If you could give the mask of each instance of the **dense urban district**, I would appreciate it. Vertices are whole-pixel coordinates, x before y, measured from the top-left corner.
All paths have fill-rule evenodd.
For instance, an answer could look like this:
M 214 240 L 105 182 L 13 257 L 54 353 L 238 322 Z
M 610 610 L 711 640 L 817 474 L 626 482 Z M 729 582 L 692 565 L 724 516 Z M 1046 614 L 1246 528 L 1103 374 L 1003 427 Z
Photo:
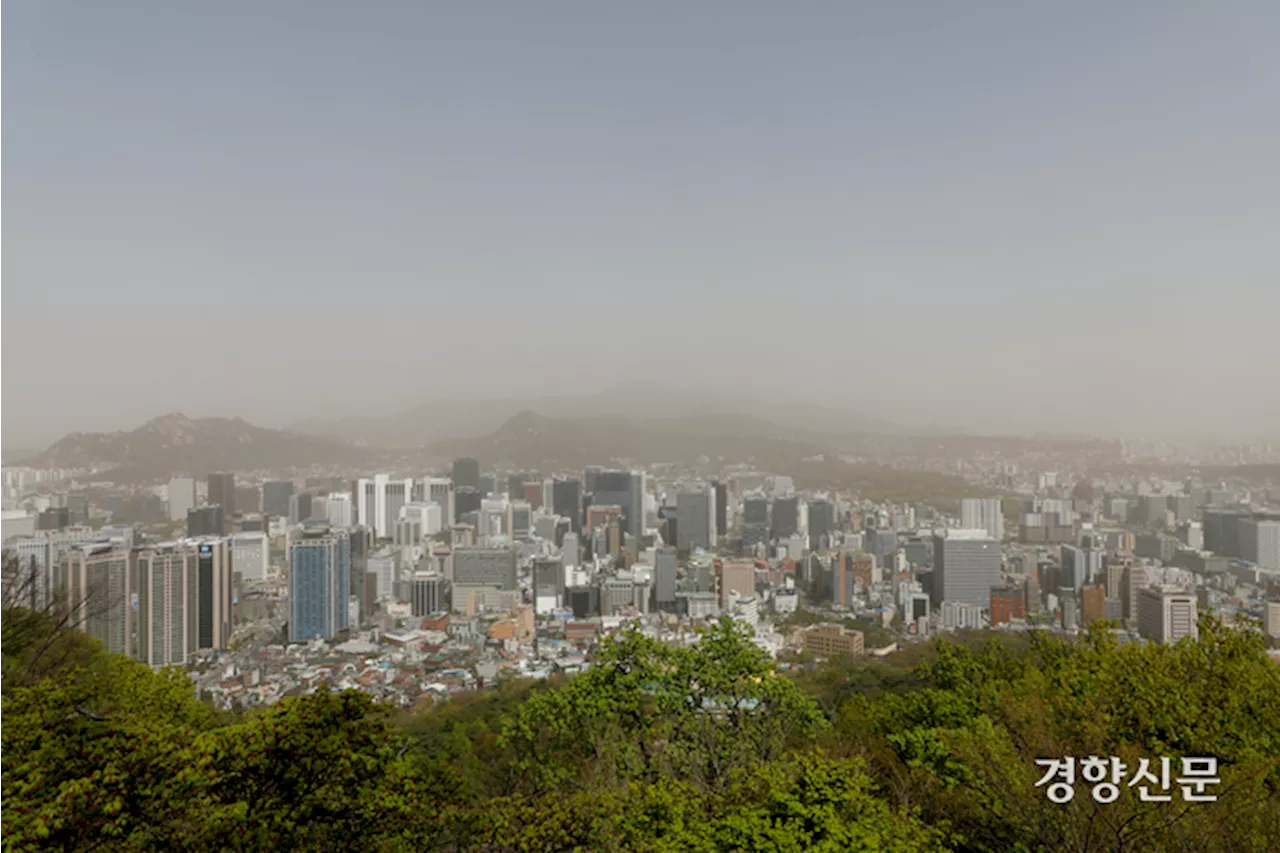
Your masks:
M 288 462 L 213 470 L 196 461 L 209 426 L 171 415 L 138 432 L 166 439 L 147 457 L 136 435 L 70 436 L 40 456 L 4 469 L 4 829 L 6 849 L 623 850 L 1273 850 L 1280 823 L 1280 454 L 1270 444 L 1189 450 L 1118 442 L 945 438 L 832 445 L 738 432 L 722 440 L 705 423 L 695 442 L 635 432 L 646 451 L 567 468 L 607 444 L 524 412 L 482 441 L 378 458 L 382 470 L 347 464 L 368 450 L 314 437 L 275 436 Z M 1127 766 L 1206 755 L 1214 760 L 1217 799 L 1160 801 L 1126 787 L 1114 802 L 1046 800 L 1037 758 L 1105 755 Z M 298 446 L 341 447 L 340 458 L 297 464 Z M 226 441 L 203 458 L 235 462 Z

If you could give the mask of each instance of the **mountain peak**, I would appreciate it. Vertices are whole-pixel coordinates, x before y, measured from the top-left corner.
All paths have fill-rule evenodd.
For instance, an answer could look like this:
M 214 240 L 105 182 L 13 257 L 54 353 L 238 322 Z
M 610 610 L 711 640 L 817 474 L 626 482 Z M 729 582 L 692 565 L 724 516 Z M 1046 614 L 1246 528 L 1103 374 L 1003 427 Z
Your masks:
M 522 410 L 510 418 L 496 431 L 500 435 L 509 436 L 541 433 L 546 431 L 554 424 L 553 419 L 537 413 L 531 410 Z
M 370 459 L 369 452 L 340 441 L 257 427 L 239 418 L 202 418 L 193 420 L 178 411 L 149 420 L 136 430 L 111 433 L 74 433 L 64 437 L 27 464 L 43 467 L 85 468 L 110 471 L 122 469 L 139 476 L 159 476 L 178 471 L 198 473 L 220 470 L 264 470 L 276 468 L 304 468 L 316 465 L 364 463 Z

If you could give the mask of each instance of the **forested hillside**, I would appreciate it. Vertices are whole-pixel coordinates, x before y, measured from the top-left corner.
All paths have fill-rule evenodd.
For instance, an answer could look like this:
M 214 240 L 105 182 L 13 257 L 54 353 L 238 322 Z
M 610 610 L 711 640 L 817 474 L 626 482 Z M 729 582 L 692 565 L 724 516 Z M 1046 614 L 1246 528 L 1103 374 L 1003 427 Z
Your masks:
M 185 673 L 162 673 L 114 656 L 47 615 L 10 609 L 3 621 L 3 825 L 5 850 L 626 851 L 1216 851 L 1274 852 L 1280 833 L 1280 670 L 1266 657 L 1259 633 L 1204 623 L 1199 640 L 1174 647 L 1114 645 L 1104 631 L 1073 644 L 1037 636 L 1017 650 L 993 644 L 977 651 L 940 641 L 915 667 L 846 660 L 795 676 L 781 672 L 729 621 L 707 632 L 696 650 L 665 646 L 634 632 L 604 643 L 595 668 L 571 680 L 505 685 L 410 714 L 378 707 L 360 693 L 317 693 L 244 715 L 218 714 L 196 701 Z M 1140 758 L 1216 756 L 1221 780 L 1213 802 L 1145 802 L 1124 783 L 1115 803 L 1097 804 L 1082 781 L 1067 805 L 1048 801 L 1035 758 L 1114 755 L 1133 768 Z

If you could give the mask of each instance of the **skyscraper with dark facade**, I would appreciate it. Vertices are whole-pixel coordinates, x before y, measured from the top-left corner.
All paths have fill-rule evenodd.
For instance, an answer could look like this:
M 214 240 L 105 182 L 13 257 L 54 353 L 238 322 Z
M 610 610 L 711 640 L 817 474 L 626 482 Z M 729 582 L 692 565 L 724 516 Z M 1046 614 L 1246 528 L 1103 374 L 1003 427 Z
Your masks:
M 655 555 L 654 584 L 653 589 L 655 608 L 662 611 L 674 611 L 676 604 L 677 563 L 677 554 L 676 549 L 669 546 L 664 546 L 657 549 Z
M 554 513 L 570 520 L 572 531 L 580 533 L 582 525 L 582 484 L 577 478 L 555 479 L 552 486 L 552 509 Z
M 268 515 L 279 517 L 285 517 L 289 515 L 289 501 L 295 490 L 293 481 L 267 481 L 263 487 L 263 512 Z
M 210 473 L 207 478 L 207 503 L 221 506 L 223 511 L 223 519 L 227 521 L 236 511 L 236 490 L 234 473 Z
M 799 529 L 799 498 L 794 495 L 776 499 L 773 504 L 772 517 L 772 539 L 778 539 L 786 538 L 796 534 Z
M 728 493 L 727 484 L 719 481 L 713 481 L 711 485 L 714 492 L 715 500 L 715 538 L 727 535 L 728 529 Z
M 595 488 L 591 501 L 593 506 L 619 506 L 622 510 L 622 529 L 639 541 L 645 531 L 644 501 L 646 489 L 646 478 L 644 472 L 630 471 L 601 471 L 596 476 Z
M 768 541 L 770 530 L 770 504 L 768 498 L 762 495 L 755 495 L 744 498 L 743 531 L 743 547 L 749 548 Z
M 290 496 L 290 504 L 287 514 L 290 525 L 300 524 L 310 519 L 312 515 L 313 496 L 307 492 L 302 492 Z
M 480 491 L 476 488 L 467 486 L 456 489 L 454 493 L 456 516 L 459 522 L 469 513 L 478 512 L 481 506 L 482 497 Z
M 835 506 L 830 500 L 819 499 L 809 503 L 808 524 L 811 547 L 818 548 L 830 547 L 831 534 L 836 531 L 836 517 Z
M 508 480 L 508 495 L 511 500 L 520 500 L 525 498 L 524 493 L 524 484 L 536 481 L 536 475 L 530 472 L 509 473 L 507 480 Z
M 187 537 L 217 536 L 222 535 L 224 523 L 224 510 L 220 505 L 210 504 L 189 510 L 187 514 Z
M 688 552 L 698 548 L 710 549 L 714 543 L 712 537 L 714 521 L 714 492 L 706 488 L 700 488 L 695 490 L 681 491 L 677 497 L 678 537 L 676 541 L 677 549 Z
M 478 460 L 464 457 L 454 460 L 452 468 L 452 478 L 456 488 L 468 487 L 480 491 L 480 466 Z

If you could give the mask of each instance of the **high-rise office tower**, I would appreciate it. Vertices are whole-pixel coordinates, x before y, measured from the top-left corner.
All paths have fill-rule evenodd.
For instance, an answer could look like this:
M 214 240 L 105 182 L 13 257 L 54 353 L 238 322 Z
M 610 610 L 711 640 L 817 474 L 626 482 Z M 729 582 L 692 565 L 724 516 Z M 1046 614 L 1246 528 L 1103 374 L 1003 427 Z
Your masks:
M 498 478 L 492 474 L 481 474 L 479 480 L 479 490 L 482 496 L 486 497 L 493 496 L 497 496 L 498 490 Z
M 526 484 L 537 482 L 537 477 L 536 473 L 530 472 L 514 472 L 507 475 L 507 494 L 510 500 L 518 500 L 525 499 L 524 488 Z
M 335 529 L 324 523 L 315 522 L 305 525 L 299 536 L 290 543 L 289 552 L 290 576 L 290 607 L 289 642 L 305 642 L 313 638 L 330 639 L 348 627 L 351 558 L 349 534 L 345 531 Z
M 809 503 L 808 522 L 808 531 L 812 547 L 820 549 L 830 547 L 831 535 L 836 531 L 836 511 L 834 503 L 825 499 L 819 499 Z
M 307 491 L 291 495 L 289 502 L 288 520 L 290 525 L 297 525 L 312 519 L 313 495 Z
M 471 458 L 459 458 L 454 461 L 452 467 L 452 480 L 456 488 L 469 488 L 479 490 L 481 485 L 480 478 L 480 465 L 477 459 Z
M 743 546 L 749 548 L 761 543 L 768 541 L 770 529 L 770 506 L 768 498 L 761 493 L 745 497 L 743 504 Z
M 365 576 L 368 570 L 368 558 L 373 549 L 374 543 L 371 533 L 368 529 L 358 525 L 347 528 L 349 541 L 351 584 L 349 588 L 349 594 L 362 596 L 365 588 Z
M 424 539 L 433 536 L 443 530 L 442 514 L 439 506 L 432 502 L 415 502 L 402 506 L 395 530 L 395 544 L 403 546 L 414 545 L 421 545 Z
M 1204 532 L 1204 547 L 1217 555 L 1240 558 L 1240 523 L 1251 516 L 1250 511 L 1243 509 L 1206 508 L 1202 514 L 1202 520 Z
M 170 479 L 168 486 L 168 516 L 171 521 L 178 521 L 186 518 L 188 512 L 196 506 L 196 483 L 194 479 L 189 477 L 175 477 Z
M 1239 558 L 1254 563 L 1260 568 L 1268 570 L 1280 570 L 1280 521 L 1260 513 L 1252 517 L 1239 520 L 1238 525 Z
M 437 504 L 441 510 L 442 524 L 447 527 L 456 523 L 455 486 L 451 479 L 442 477 L 428 477 L 423 480 L 423 495 L 426 500 Z
M 632 471 L 630 475 L 629 496 L 629 504 L 624 513 L 627 532 L 635 539 L 635 547 L 637 555 L 643 547 L 642 541 L 647 529 L 647 519 L 645 510 L 647 490 L 647 475 L 642 471 Z M 709 521 L 714 522 L 714 517 Z
M 532 531 L 532 510 L 529 502 L 522 500 L 511 501 L 510 509 L 511 537 L 516 540 L 522 540 L 530 538 Z
M 771 539 L 784 539 L 796 534 L 800 528 L 800 508 L 798 496 L 793 494 L 786 497 L 775 499 L 773 503 Z
M 344 528 L 349 527 L 354 523 L 354 512 L 352 496 L 345 492 L 334 492 L 329 494 L 326 507 L 327 520 L 331 526 Z
M 153 666 L 182 665 L 197 651 L 227 649 L 231 638 L 233 596 L 231 547 L 227 538 L 212 538 L 169 543 L 143 548 L 136 553 L 138 586 L 138 658 Z
M 720 537 L 728 534 L 728 489 L 726 483 L 719 481 L 712 481 L 715 503 L 715 528 L 713 536 L 713 543 Z
M 236 490 L 234 474 L 230 473 L 210 473 L 207 478 L 207 503 L 222 506 L 224 523 L 229 521 L 230 517 L 236 513 Z
M 715 523 L 714 508 L 714 492 L 706 487 L 696 490 L 682 491 L 677 496 L 677 549 L 688 552 L 698 548 L 709 550 L 714 544 L 713 532 Z
M 595 466 L 589 466 L 584 469 L 583 485 L 585 494 L 595 494 L 598 489 L 599 483 L 599 477 L 604 471 L 603 467 Z
M 1266 600 L 1263 606 L 1263 611 L 1262 628 L 1265 635 L 1272 639 L 1280 639 L 1280 599 Z
M 358 481 L 357 503 L 356 510 L 358 523 L 372 530 L 376 539 L 391 539 L 394 535 L 395 525 L 399 517 L 400 508 L 411 500 L 414 490 L 413 479 L 392 479 L 388 474 L 377 474 L 372 478 L 365 478 Z
M 1079 590 L 1081 624 L 1086 628 L 1094 622 L 1107 619 L 1107 598 L 1105 584 L 1090 584 L 1083 585 Z
M 478 489 L 470 487 L 460 487 L 455 490 L 454 494 L 456 514 L 456 523 L 462 523 L 467 514 L 479 512 L 483 498 Z
M 863 531 L 864 549 L 875 557 L 878 565 L 883 566 L 887 565 L 892 556 L 899 548 L 899 536 L 896 530 L 889 528 L 879 528 Z M 984 593 L 984 604 L 987 602 Z
M 654 581 L 654 607 L 661 611 L 670 611 L 675 609 L 676 603 L 677 565 L 677 550 L 669 546 L 664 546 L 656 549 L 655 558 Z
M 1001 500 L 997 498 L 964 498 L 961 502 L 961 528 L 966 529 L 982 529 L 986 531 L 989 537 L 997 541 L 1002 541 L 1004 534 L 1004 520 Z
M 260 489 L 256 485 L 249 484 L 236 486 L 236 504 L 237 514 L 242 515 L 261 512 L 262 495 Z
M 224 528 L 224 509 L 218 504 L 207 504 L 187 511 L 187 537 L 200 537 L 221 535 Z
M 231 571 L 241 576 L 242 580 L 259 581 L 267 578 L 270 565 L 270 540 L 266 532 L 257 531 L 234 533 L 230 540 Z
M 563 604 L 565 591 L 565 574 L 563 562 L 555 559 L 535 559 L 532 570 L 535 608 L 535 612 L 541 614 L 550 613 Z
M 1185 637 L 1198 637 L 1196 596 L 1170 587 L 1144 587 L 1138 593 L 1138 632 L 1143 638 L 1160 643 L 1174 643 Z
M 1122 613 L 1125 619 L 1137 620 L 1139 616 L 1138 602 L 1141 591 L 1147 587 L 1151 581 L 1151 572 L 1145 565 L 1127 565 L 1125 569 L 1123 585 L 1125 595 L 1123 601 Z
M 136 648 L 136 615 L 131 605 L 133 589 L 133 554 L 127 546 L 120 543 L 99 542 L 73 545 L 63 554 L 55 571 L 52 586 L 69 606 L 72 621 L 86 633 L 102 642 L 109 654 L 135 655 Z
M 582 484 L 577 478 L 570 479 L 557 479 L 552 482 L 552 509 L 556 514 L 570 519 L 572 530 L 576 533 L 582 533 Z
M 592 506 L 616 506 L 621 508 L 624 525 L 624 529 L 629 529 L 626 524 L 631 510 L 632 478 L 630 471 L 601 471 L 596 478 L 596 488 L 593 492 L 591 502 Z
M 755 596 L 755 564 L 749 560 L 730 560 L 723 563 L 720 570 L 720 605 L 722 610 L 728 611 L 739 596 Z
M 512 507 L 510 501 L 505 497 L 484 498 L 481 502 L 477 526 L 477 535 L 483 538 L 491 538 L 501 536 L 512 537 Z
M 285 517 L 289 516 L 290 500 L 296 490 L 293 481 L 267 481 L 263 487 L 263 512 L 269 515 L 279 517 Z
M 1103 573 L 1103 558 L 1105 552 L 1100 549 L 1086 549 L 1063 544 L 1060 548 L 1060 561 L 1062 569 L 1061 582 L 1063 586 L 1069 586 L 1078 592 L 1086 585 L 1093 583 L 1096 578 Z
M 377 580 L 377 600 L 398 597 L 401 593 L 399 586 L 400 577 L 397 556 L 389 546 L 385 546 L 369 554 L 367 558 L 367 572 L 376 576 Z
M 560 549 L 561 547 L 562 560 L 567 567 L 577 567 L 580 557 L 580 538 L 578 533 L 570 531 L 565 533 L 561 542 Z
M 1001 553 L 999 543 L 989 537 L 985 530 L 953 529 L 934 535 L 934 599 L 939 602 L 951 601 L 989 607 L 990 588 L 1001 585 Z
M 444 576 L 436 572 L 415 572 L 411 581 L 410 599 L 412 616 L 421 617 L 448 610 L 449 606 L 448 598 L 449 582 Z

